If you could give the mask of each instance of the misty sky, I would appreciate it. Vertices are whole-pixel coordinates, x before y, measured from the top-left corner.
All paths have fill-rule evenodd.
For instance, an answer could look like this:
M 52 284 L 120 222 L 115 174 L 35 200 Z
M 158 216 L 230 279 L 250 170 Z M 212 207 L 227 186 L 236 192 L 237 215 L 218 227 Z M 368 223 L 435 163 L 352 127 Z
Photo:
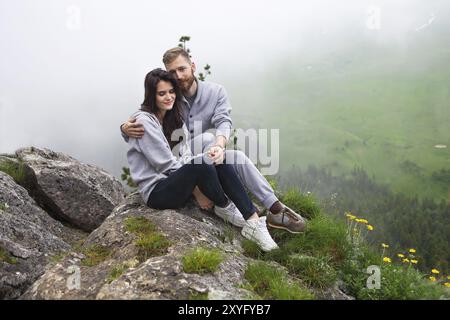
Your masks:
M 225 84 L 234 107 L 233 118 L 245 114 L 245 105 L 255 103 L 262 98 L 247 94 L 247 83 L 264 76 L 264 71 L 273 64 L 280 63 L 294 52 L 325 54 L 332 47 L 350 45 L 355 34 L 366 36 L 376 42 L 399 45 L 413 32 L 422 32 L 448 17 L 449 6 L 445 1 L 411 0 L 369 1 L 363 0 L 341 1 L 234 1 L 133 1 L 89 0 L 82 1 L 48 0 L 0 0 L 0 152 L 12 152 L 22 146 L 34 145 L 68 153 L 82 161 L 99 165 L 117 176 L 121 166 L 126 165 L 126 146 L 119 134 L 119 125 L 142 103 L 144 75 L 154 67 L 162 67 L 161 58 L 164 51 L 177 45 L 179 36 L 191 35 L 190 47 L 197 65 L 211 64 L 213 73 L 209 80 Z

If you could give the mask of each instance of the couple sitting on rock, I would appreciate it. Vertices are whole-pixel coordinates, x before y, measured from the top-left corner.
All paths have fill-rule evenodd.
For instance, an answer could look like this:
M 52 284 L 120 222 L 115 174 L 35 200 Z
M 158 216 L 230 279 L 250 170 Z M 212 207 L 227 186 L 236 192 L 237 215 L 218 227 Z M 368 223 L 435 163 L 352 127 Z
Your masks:
M 131 176 L 137 185 L 144 200 L 150 207 L 158 209 L 174 209 L 182 207 L 193 195 L 202 209 L 214 208 L 215 214 L 232 224 L 241 228 L 241 234 L 246 238 L 256 242 L 264 252 L 279 248 L 268 232 L 267 226 L 286 230 L 293 233 L 303 232 L 306 220 L 279 201 L 269 183 L 243 152 L 235 150 L 226 150 L 226 144 L 230 136 L 232 125 L 230 114 L 231 108 L 224 88 L 214 83 L 198 81 L 194 75 L 196 68 L 189 55 L 183 48 L 175 48 L 167 51 L 162 58 L 167 71 L 156 69 L 148 73 L 145 79 L 145 97 L 140 109 L 125 123 L 121 126 L 122 135 L 129 145 L 127 155 Z M 258 212 L 246 192 L 245 186 L 269 211 L 266 217 L 259 217 Z M 199 134 L 195 135 L 194 125 L 200 127 Z M 214 128 L 214 135 L 206 131 Z

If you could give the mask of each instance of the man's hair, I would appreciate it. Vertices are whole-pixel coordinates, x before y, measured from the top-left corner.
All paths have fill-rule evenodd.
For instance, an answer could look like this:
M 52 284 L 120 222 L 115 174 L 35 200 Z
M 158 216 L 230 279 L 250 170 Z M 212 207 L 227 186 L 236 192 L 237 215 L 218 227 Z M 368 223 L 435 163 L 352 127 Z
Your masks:
M 163 56 L 163 61 L 164 65 L 166 65 L 172 62 L 181 55 L 182 56 L 190 63 L 191 63 L 191 61 L 189 53 L 187 51 L 180 47 L 176 47 L 166 51 Z

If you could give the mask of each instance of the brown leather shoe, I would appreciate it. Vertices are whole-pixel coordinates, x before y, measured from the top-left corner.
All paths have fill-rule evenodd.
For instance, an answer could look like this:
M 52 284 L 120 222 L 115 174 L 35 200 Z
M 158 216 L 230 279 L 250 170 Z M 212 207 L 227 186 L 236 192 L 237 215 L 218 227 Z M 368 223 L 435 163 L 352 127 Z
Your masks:
M 267 215 L 267 225 L 273 228 L 283 229 L 289 232 L 294 234 L 303 232 L 305 228 L 306 224 L 306 220 L 301 216 L 288 207 L 283 204 L 284 208 L 280 213 L 274 214 L 270 212 Z

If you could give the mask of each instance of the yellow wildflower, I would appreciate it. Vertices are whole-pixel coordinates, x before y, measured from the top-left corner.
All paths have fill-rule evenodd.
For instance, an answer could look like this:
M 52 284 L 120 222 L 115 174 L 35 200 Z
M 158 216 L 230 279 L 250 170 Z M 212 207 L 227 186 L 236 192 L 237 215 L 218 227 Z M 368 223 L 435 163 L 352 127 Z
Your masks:
M 382 243 L 382 247 L 385 248 L 389 248 L 389 245 Z
M 390 263 L 391 263 L 391 259 L 388 257 L 384 257 L 383 260 L 383 262 Z
M 416 260 L 412 259 L 411 262 L 411 263 L 416 264 L 418 263 L 418 260 Z
M 433 269 L 430 271 L 434 274 L 438 274 L 441 272 L 436 269 Z
M 450 276 L 446 276 L 448 277 L 446 278 L 450 280 Z
M 446 282 L 445 284 L 444 282 L 444 286 L 448 287 L 449 289 L 450 287 L 450 283 Z
M 430 280 L 433 282 L 437 281 L 436 280 L 436 278 L 432 276 L 430 276 L 429 279 Z
M 400 258 L 404 258 L 405 257 L 404 254 L 398 254 L 396 255 Z
M 368 220 L 364 219 L 360 219 L 360 222 L 363 224 L 368 224 Z
M 370 231 L 373 231 L 374 229 L 375 228 L 371 225 L 367 225 L 367 229 Z
M 362 219 L 356 219 L 354 220 L 358 223 L 360 223 Z
M 410 261 L 410 260 L 406 258 L 402 260 L 402 262 L 407 263 L 411 262 Z
M 409 252 L 412 253 L 416 253 L 416 250 L 414 249 L 409 249 Z

